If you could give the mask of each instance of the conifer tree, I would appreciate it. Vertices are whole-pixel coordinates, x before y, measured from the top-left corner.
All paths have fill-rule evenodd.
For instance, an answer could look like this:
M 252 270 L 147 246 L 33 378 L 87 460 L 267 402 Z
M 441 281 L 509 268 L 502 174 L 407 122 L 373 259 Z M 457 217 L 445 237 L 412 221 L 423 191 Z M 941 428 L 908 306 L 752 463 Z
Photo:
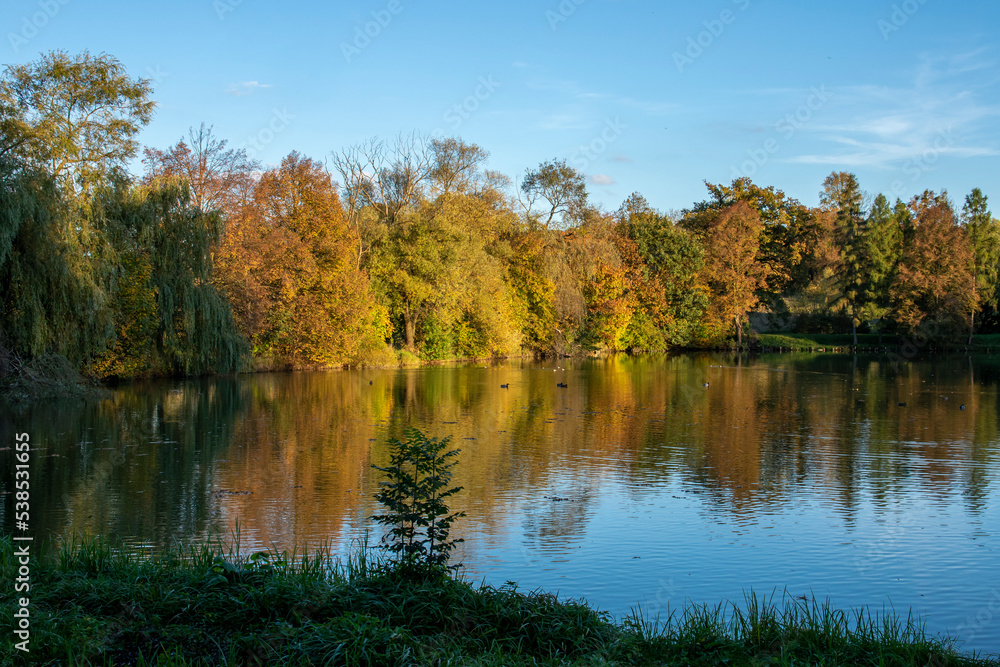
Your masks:
M 978 301 L 981 306 L 996 308 L 998 301 L 998 271 L 1000 267 L 1000 223 L 993 218 L 988 208 L 987 198 L 979 188 L 974 188 L 966 198 L 962 216 L 962 220 L 968 233 L 973 252 L 973 273 Z M 971 344 L 975 326 L 975 310 L 970 315 L 969 343 Z

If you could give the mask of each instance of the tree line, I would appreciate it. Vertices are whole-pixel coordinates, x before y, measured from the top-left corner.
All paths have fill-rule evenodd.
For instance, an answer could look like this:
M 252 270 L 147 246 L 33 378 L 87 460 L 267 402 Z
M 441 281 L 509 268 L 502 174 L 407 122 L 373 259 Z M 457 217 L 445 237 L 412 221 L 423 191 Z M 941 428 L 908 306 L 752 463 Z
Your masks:
M 807 207 L 773 187 L 738 178 L 728 185 L 707 183 L 707 198 L 680 212 L 660 212 L 634 193 L 613 213 L 591 203 L 584 174 L 556 158 L 529 169 L 516 181 L 488 168 L 488 151 L 458 138 L 407 136 L 369 141 L 324 155 L 324 163 L 293 151 L 278 166 L 266 167 L 201 124 L 171 147 L 142 149 L 143 176 L 128 174 L 126 163 L 141 153 L 136 134 L 151 120 L 155 105 L 149 81 L 131 77 L 113 56 L 53 52 L 28 65 L 8 66 L 0 77 L 0 375 L 27 359 L 59 353 L 88 374 L 99 378 L 223 372 L 259 367 L 391 364 L 410 356 L 428 360 L 604 350 L 649 350 L 743 344 L 754 323 L 791 331 L 854 332 L 913 333 L 953 340 L 996 328 L 1000 230 L 980 189 L 971 190 L 959 211 L 945 192 L 925 191 L 905 202 L 863 192 L 854 174 L 835 171 L 823 183 L 819 207 Z

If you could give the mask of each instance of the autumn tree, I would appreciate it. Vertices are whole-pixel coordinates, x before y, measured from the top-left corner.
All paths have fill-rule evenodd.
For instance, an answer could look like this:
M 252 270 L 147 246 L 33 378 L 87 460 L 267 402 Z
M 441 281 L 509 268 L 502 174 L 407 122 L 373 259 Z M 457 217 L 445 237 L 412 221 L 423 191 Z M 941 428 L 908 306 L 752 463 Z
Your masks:
M 513 293 L 507 282 L 505 263 L 492 247 L 501 233 L 511 225 L 512 213 L 493 207 L 489 201 L 469 194 L 447 194 L 425 203 L 394 226 L 372 259 L 373 278 L 380 293 L 384 294 L 401 326 L 404 345 L 411 351 L 435 359 L 457 356 L 490 356 L 508 354 L 519 349 L 521 336 L 517 322 Z
M 430 149 L 433 160 L 429 175 L 435 192 L 442 194 L 456 193 L 465 194 L 476 190 L 476 183 L 482 173 L 482 169 L 489 157 L 489 152 L 475 144 L 469 144 L 458 138 L 435 138 L 430 140 Z
M 775 297 L 785 291 L 791 284 L 806 247 L 796 230 L 796 223 L 803 220 L 804 209 L 800 203 L 772 186 L 762 187 L 754 184 L 750 178 L 740 176 L 729 185 L 705 183 L 710 193 L 710 199 L 695 204 L 691 210 L 685 211 L 681 224 L 699 236 L 718 219 L 718 212 L 740 202 L 745 202 L 755 210 L 762 224 L 757 261 L 767 267 L 769 294 L 761 296 Z
M 547 239 L 532 230 L 512 228 L 503 240 L 503 245 L 509 250 L 505 260 L 508 284 L 513 293 L 513 306 L 517 320 L 520 324 L 523 345 L 537 352 L 544 352 L 552 349 L 554 336 L 556 332 L 555 285 L 547 271 Z
M 651 206 L 646 198 L 638 192 L 633 192 L 624 200 L 615 214 L 618 224 L 627 224 L 632 220 L 641 216 L 652 215 L 656 213 Z
M 186 180 L 191 193 L 191 204 L 204 211 L 221 210 L 227 218 L 236 216 L 238 207 L 248 202 L 253 186 L 253 173 L 261 168 L 259 162 L 249 159 L 244 149 L 227 148 L 228 142 L 215 136 L 212 127 L 202 123 L 197 129 L 190 127 L 186 141 L 183 137 L 173 146 L 163 151 L 148 147 L 144 149 L 145 179 L 146 183 L 171 178 Z
M 741 201 L 718 211 L 716 219 L 709 222 L 702 236 L 702 242 L 706 250 L 704 278 L 710 290 L 711 300 L 707 313 L 710 326 L 728 328 L 727 324 L 735 327 L 738 346 L 742 346 L 742 333 L 748 314 L 759 302 L 758 290 L 766 289 L 768 279 L 773 271 L 770 265 L 760 257 L 760 238 L 765 226 L 758 212 L 749 202 Z
M 967 231 L 960 226 L 945 193 L 938 194 L 926 190 L 922 195 L 913 198 L 910 204 L 914 224 L 911 240 L 905 245 L 897 276 L 891 292 L 896 322 L 913 332 L 924 324 L 940 335 L 952 334 L 967 327 L 969 322 L 968 317 L 977 304 L 973 273 L 973 252 Z
M 233 303 L 243 330 L 253 342 L 255 353 L 285 363 L 334 365 L 346 363 L 382 344 L 388 332 L 386 313 L 371 301 L 366 275 L 356 267 L 353 243 L 333 180 L 319 163 L 293 152 L 282 160 L 280 167 L 264 172 L 255 188 L 252 210 L 230 234 L 230 240 L 220 248 L 220 265 L 226 291 Z

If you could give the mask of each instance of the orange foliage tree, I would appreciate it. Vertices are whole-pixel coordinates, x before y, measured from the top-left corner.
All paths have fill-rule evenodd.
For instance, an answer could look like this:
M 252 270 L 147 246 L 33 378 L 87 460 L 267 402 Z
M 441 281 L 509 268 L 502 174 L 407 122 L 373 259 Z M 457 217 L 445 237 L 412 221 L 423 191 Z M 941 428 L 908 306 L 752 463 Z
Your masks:
M 913 214 L 915 225 L 912 235 L 904 249 L 897 276 L 891 290 L 895 320 L 912 332 L 922 325 L 934 324 L 931 329 L 942 334 L 953 334 L 969 324 L 966 318 L 978 305 L 973 272 L 973 253 L 967 230 L 960 226 L 945 193 L 938 195 L 929 190 L 911 201 L 910 208 Z
M 386 312 L 371 300 L 367 276 L 356 266 L 354 242 L 343 213 L 337 191 L 328 173 L 317 162 L 293 152 L 283 160 L 281 166 L 264 173 L 254 189 L 252 204 L 242 210 L 238 218 L 230 220 L 229 231 L 219 250 L 220 279 L 231 301 L 241 327 L 253 342 L 255 354 L 295 365 L 308 364 L 336 365 L 350 362 L 383 345 L 388 331 Z
M 707 329 L 716 331 L 725 330 L 729 324 L 735 326 L 738 345 L 742 345 L 742 330 L 748 314 L 759 302 L 758 290 L 767 289 L 767 281 L 772 272 L 771 266 L 760 258 L 760 241 L 763 225 L 760 216 L 752 206 L 743 200 L 718 212 L 714 220 L 709 222 L 703 240 L 706 251 L 704 275 L 711 293 L 711 302 L 707 312 Z

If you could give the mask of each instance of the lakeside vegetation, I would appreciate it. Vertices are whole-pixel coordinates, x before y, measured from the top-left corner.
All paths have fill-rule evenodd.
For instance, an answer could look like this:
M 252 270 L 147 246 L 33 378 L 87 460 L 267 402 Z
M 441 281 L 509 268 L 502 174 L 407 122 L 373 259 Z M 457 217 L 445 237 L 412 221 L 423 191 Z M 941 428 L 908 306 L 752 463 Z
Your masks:
M 871 351 L 894 350 L 907 344 L 907 337 L 899 335 L 869 334 L 818 334 L 782 333 L 780 334 L 760 334 L 755 336 L 756 347 L 767 350 L 842 350 L 861 349 Z M 981 334 L 973 336 L 970 342 L 959 341 L 944 345 L 944 349 L 959 349 L 968 351 L 989 352 L 1000 348 L 1000 334 Z
M 31 562 L 31 665 L 105 665 L 411 665 L 553 665 L 766 665 L 820 664 L 843 665 L 998 665 L 996 658 L 962 654 L 949 639 L 925 636 L 917 619 L 863 609 L 843 612 L 817 600 L 801 600 L 787 594 L 747 595 L 744 601 L 679 607 L 657 619 L 637 614 L 617 621 L 581 601 L 559 599 L 543 591 L 520 592 L 512 581 L 500 587 L 473 584 L 457 576 L 422 580 L 398 576 L 392 564 L 361 548 L 346 562 L 334 560 L 326 551 L 239 553 L 238 541 L 167 550 L 150 558 L 112 544 L 108 539 L 78 540 Z M 9 582 L 15 575 L 14 545 L 9 535 L 0 537 L 0 574 Z M 0 661 L 19 664 L 11 638 L 0 647 Z M 5 595 L 2 606 L 12 608 L 14 601 Z
M 924 191 L 907 202 L 864 193 L 854 174 L 834 172 L 824 181 L 819 207 L 806 207 L 777 188 L 738 178 L 728 185 L 707 183 L 708 198 L 680 212 L 657 212 L 637 193 L 612 213 L 590 202 L 585 174 L 559 159 L 544 161 L 515 180 L 487 168 L 488 150 L 457 138 L 402 136 L 389 142 L 375 139 L 327 154 L 331 166 L 293 151 L 278 166 L 265 167 L 244 148 L 232 148 L 203 123 L 172 147 L 142 149 L 144 174 L 134 178 L 124 167 L 141 152 L 136 137 L 156 109 L 150 80 L 131 77 L 113 56 L 54 52 L 26 65 L 8 66 L 0 76 L 0 373 L 12 382 L 34 358 L 59 354 L 86 377 L 103 379 L 234 372 L 247 369 L 355 365 L 395 365 L 404 361 L 745 345 L 745 334 L 787 332 L 808 334 L 869 333 L 957 344 L 996 330 L 1000 229 L 978 187 L 966 197 L 960 211 L 945 192 Z

